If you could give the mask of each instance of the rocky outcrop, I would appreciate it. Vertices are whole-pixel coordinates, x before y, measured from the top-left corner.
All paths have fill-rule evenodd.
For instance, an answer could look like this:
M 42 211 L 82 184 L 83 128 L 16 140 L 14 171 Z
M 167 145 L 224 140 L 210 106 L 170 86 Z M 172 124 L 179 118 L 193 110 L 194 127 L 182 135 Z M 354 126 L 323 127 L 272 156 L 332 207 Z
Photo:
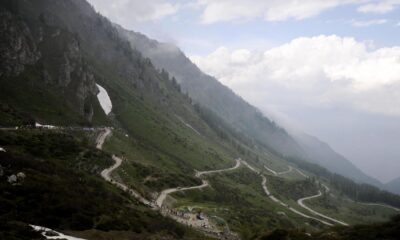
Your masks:
M 62 28 L 51 26 L 50 23 L 56 21 L 57 16 L 54 16 L 50 13 L 42 14 L 34 21 L 25 22 L 22 18 L 0 7 L 0 75 L 1 81 L 12 81 L 12 78 L 20 75 L 26 70 L 28 65 L 38 70 L 40 76 L 31 77 L 28 79 L 37 79 L 32 84 L 38 88 L 42 87 L 44 88 L 53 87 L 59 91 L 60 96 L 65 100 L 66 104 L 77 112 L 88 121 L 91 122 L 94 112 L 92 104 L 98 92 L 96 85 L 95 76 L 90 66 L 86 62 L 77 36 Z
M 0 8 L 0 77 L 16 76 L 23 72 L 25 68 L 25 65 L 32 65 L 38 61 L 40 57 L 40 54 L 34 41 L 30 30 L 25 23 L 12 14 Z
M 93 109 L 90 100 L 93 96 L 97 95 L 99 91 L 96 85 L 96 80 L 93 72 L 90 67 L 85 61 L 82 55 L 81 49 L 77 40 L 72 37 L 66 44 L 65 50 L 62 54 L 61 62 L 58 66 L 58 72 L 55 77 L 56 81 L 55 83 L 59 85 L 64 89 L 66 94 L 72 94 L 74 97 L 72 102 L 75 102 L 79 112 L 83 114 L 86 120 L 91 121 L 93 114 Z

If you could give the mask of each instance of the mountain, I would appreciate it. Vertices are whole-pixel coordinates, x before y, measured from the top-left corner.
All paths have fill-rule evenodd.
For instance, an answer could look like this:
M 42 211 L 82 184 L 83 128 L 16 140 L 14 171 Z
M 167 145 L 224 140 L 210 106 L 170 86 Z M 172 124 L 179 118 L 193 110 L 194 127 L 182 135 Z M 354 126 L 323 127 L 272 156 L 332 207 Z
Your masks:
M 221 142 L 218 136 L 193 105 L 191 99 L 181 92 L 180 86 L 171 78 L 167 72 L 156 69 L 150 60 L 142 57 L 141 53 L 131 48 L 129 43 L 120 36 L 110 21 L 97 13 L 87 1 L 75 0 L 57 1 L 45 0 L 31 1 L 19 0 L 1 1 L 3 26 L 1 47 L 7 54 L 2 54 L 0 82 L 2 86 L 0 97 L 1 105 L 0 118 L 2 126 L 15 126 L 24 123 L 38 122 L 60 126 L 113 126 L 121 130 L 112 139 L 125 143 L 124 155 L 132 154 L 132 158 L 137 158 L 137 152 L 141 152 L 147 163 L 138 166 L 151 169 L 151 173 L 158 175 L 151 181 L 146 181 L 142 187 L 149 192 L 157 190 L 174 182 L 179 184 L 198 182 L 191 174 L 196 169 L 219 167 L 231 162 L 237 151 L 226 142 Z M 109 115 L 105 114 L 96 97 L 98 90 L 97 83 L 107 91 L 113 106 L 112 111 Z M 26 60 L 25 56 L 33 55 L 33 48 L 39 57 Z M 114 150 L 121 152 L 121 145 L 116 145 Z M 23 43 L 16 46 L 12 46 L 14 42 Z M 18 60 L 13 56 L 21 56 L 23 59 Z M 15 68 L 19 71 L 9 71 Z
M 284 155 L 299 156 L 303 156 L 304 152 L 287 132 L 265 116 L 257 109 L 249 104 L 231 90 L 212 77 L 203 73 L 200 69 L 187 58 L 182 51 L 175 46 L 167 43 L 160 43 L 154 40 L 149 39 L 144 35 L 131 31 L 125 30 L 119 26 L 119 33 L 131 42 L 132 47 L 140 51 L 144 56 L 149 58 L 155 65 L 158 69 L 164 69 L 174 76 L 178 82 L 182 87 L 183 91 L 188 93 L 191 98 L 195 101 L 217 113 L 222 119 L 242 133 L 253 138 L 270 149 Z
M 392 192 L 400 195 L 400 177 L 398 178 L 397 178 L 385 184 L 385 189 Z
M 2 102 L 2 108 L 6 108 L 5 104 L 10 104 L 17 109 L 22 109 L 34 115 L 39 120 L 46 118 L 56 121 L 71 120 L 77 122 L 91 122 L 98 109 L 98 105 L 96 100 L 97 88 L 95 84 L 94 73 L 83 57 L 82 48 L 74 34 L 62 28 L 53 27 L 58 18 L 51 14 L 36 12 L 34 6 L 29 6 L 29 2 L 21 5 L 19 1 L 2 1 L 2 5 L 7 7 L 10 11 L 0 8 L 2 23 L 0 31 L 2 35 L 0 44 L 1 54 L 0 74 L 2 87 L 0 91 Z M 23 15 L 28 19 L 23 19 L 16 11 L 26 12 L 31 11 L 30 15 Z M 54 108 L 58 108 L 58 112 L 52 112 Z M 43 106 L 40 109 L 33 106 Z M 32 17 L 36 19 L 31 21 Z M 24 94 L 20 94 L 22 90 Z
M 303 161 L 305 153 L 299 144 L 285 131 L 210 77 L 205 77 L 205 86 L 197 82 L 192 84 L 203 91 L 197 94 L 208 96 L 219 103 L 212 106 L 206 106 L 191 98 L 171 73 L 158 67 L 128 42 L 109 20 L 98 14 L 87 1 L 79 0 L 5 0 L 0 2 L 0 123 L 0 227 L 0 239 L 45 239 L 28 225 L 43 226 L 65 234 L 89 240 L 108 239 L 164 239 L 253 239 L 266 230 L 294 228 L 309 232 L 319 231 L 344 222 L 349 224 L 366 223 L 388 220 L 396 211 L 382 203 L 400 207 L 400 196 L 388 193 L 368 185 L 361 185 L 312 163 Z M 308 206 L 321 212 L 318 216 L 297 202 L 308 198 Z M 223 101 L 236 101 L 238 108 Z M 360 202 L 381 202 L 378 206 Z M 253 125 L 246 127 L 246 119 Z M 244 117 L 234 111 L 243 111 Z M 330 188 L 333 194 L 325 194 Z M 215 86 L 218 91 L 207 88 Z
M 370 184 L 381 188 L 383 187 L 382 183 L 364 173 L 344 157 L 336 152 L 327 144 L 314 137 L 304 133 L 298 134 L 292 134 L 303 149 L 304 149 L 309 157 L 315 161 L 312 161 L 326 168 L 335 173 L 337 173 L 350 178 L 358 182 Z
M 0 1 L 0 85 L 0 144 L 2 149 L 0 159 L 0 186 L 2 194 L 0 198 L 1 205 L 8 207 L 0 211 L 0 239 L 19 223 L 42 225 L 55 229 L 76 231 L 91 230 L 90 234 L 105 238 L 132 239 L 200 239 L 199 234 L 144 206 L 127 193 L 105 183 L 99 172 L 114 163 L 110 157 L 115 154 L 125 157 L 123 167 L 114 174 L 146 197 L 152 197 L 165 188 L 202 184 L 194 175 L 196 169 L 214 169 L 229 166 L 238 152 L 226 142 L 222 142 L 193 106 L 190 98 L 181 92 L 179 85 L 169 77 L 167 72 L 158 70 L 125 40 L 121 38 L 111 22 L 94 11 L 91 5 L 81 0 L 54 1 L 50 0 L 27 1 L 23 0 Z M 105 147 L 106 156 L 94 148 L 94 141 L 104 125 L 114 129 Z M 99 92 L 98 84 L 107 92 L 112 102 L 112 112 L 107 116 L 96 97 Z M 35 122 L 54 125 L 54 129 L 34 129 Z M 12 185 L 20 172 L 27 176 L 25 181 Z M 36 207 L 32 202 L 45 204 L 46 208 Z M 3 239 L 14 239 L 7 235 Z
M 47 239 L 32 230 L 26 223 L 62 230 L 67 229 L 76 233 L 91 229 L 91 233 L 85 233 L 84 239 L 115 239 L 115 233 L 119 239 L 126 240 L 128 236 L 135 239 L 178 239 L 184 236 L 190 239 L 198 239 L 203 236 L 193 233 L 169 219 L 163 217 L 156 212 L 142 206 L 128 197 L 125 192 L 111 189 L 107 183 L 98 177 L 101 171 L 111 164 L 111 156 L 90 146 L 89 141 L 76 131 L 52 132 L 25 129 L 17 132 L 0 132 L 0 144 L 7 147 L 7 152 L 0 152 L 0 203 L 2 207 L 0 214 L 0 239 L 9 240 L 33 239 L 42 240 Z M 7 178 L 16 174 L 24 178 L 16 178 L 16 183 L 10 184 Z
M 332 171 L 343 175 L 357 181 L 372 184 L 382 188 L 382 184 L 377 180 L 370 177 L 364 173 L 342 156 L 330 148 L 327 144 L 322 142 L 315 137 L 304 134 L 292 134 L 271 121 L 259 111 L 230 90 L 216 79 L 204 73 L 194 64 L 187 58 L 181 50 L 172 44 L 159 42 L 151 39 L 140 33 L 126 30 L 118 26 L 120 34 L 131 42 L 132 47 L 138 50 L 152 61 L 157 68 L 164 69 L 171 73 L 182 86 L 183 90 L 187 92 L 191 98 L 203 105 L 211 109 L 227 122 L 251 138 L 255 139 L 260 143 L 265 143 L 268 148 L 278 153 L 290 156 L 301 157 L 318 164 Z

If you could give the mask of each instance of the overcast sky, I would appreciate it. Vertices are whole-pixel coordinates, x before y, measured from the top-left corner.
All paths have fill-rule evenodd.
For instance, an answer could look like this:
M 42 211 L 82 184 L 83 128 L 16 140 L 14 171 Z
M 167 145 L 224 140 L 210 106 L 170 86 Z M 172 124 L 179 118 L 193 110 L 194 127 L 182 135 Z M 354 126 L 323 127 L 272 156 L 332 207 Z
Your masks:
M 366 173 L 384 182 L 400 176 L 400 0 L 245 0 L 174 0 L 89 0 L 99 12 L 126 28 L 144 33 L 155 39 L 176 44 L 205 72 L 215 77 L 258 108 L 291 126 L 305 131 L 328 143 L 338 152 L 344 155 Z

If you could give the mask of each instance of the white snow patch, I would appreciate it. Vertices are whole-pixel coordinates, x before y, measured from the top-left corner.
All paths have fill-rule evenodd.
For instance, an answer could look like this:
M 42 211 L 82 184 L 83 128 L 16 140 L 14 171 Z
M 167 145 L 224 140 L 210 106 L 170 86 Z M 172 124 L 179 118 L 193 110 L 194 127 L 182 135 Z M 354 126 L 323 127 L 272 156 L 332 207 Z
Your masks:
M 111 111 L 112 109 L 112 103 L 110 98 L 107 92 L 103 87 L 98 84 L 96 84 L 100 92 L 98 93 L 97 97 L 101 106 L 107 116 Z
M 85 239 L 68 236 L 58 232 L 51 229 L 39 226 L 31 225 L 30 225 L 35 231 L 39 232 L 47 239 L 58 239 L 75 240 L 85 240 Z M 49 232 L 50 232 L 52 236 L 50 236 L 49 236 L 45 234 Z M 52 235 L 57 235 L 55 236 Z

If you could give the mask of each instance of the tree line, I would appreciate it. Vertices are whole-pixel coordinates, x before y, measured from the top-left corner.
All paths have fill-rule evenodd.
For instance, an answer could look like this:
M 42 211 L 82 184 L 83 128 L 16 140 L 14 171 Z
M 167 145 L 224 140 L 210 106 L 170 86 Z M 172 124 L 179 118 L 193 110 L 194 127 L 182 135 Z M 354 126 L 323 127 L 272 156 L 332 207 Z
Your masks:
M 348 178 L 336 173 L 333 173 L 322 167 L 318 165 L 299 158 L 287 157 L 285 158 L 299 167 L 317 176 L 325 179 L 334 187 L 343 194 L 355 201 L 366 202 L 385 203 L 396 207 L 400 207 L 400 196 L 378 188 L 369 184 L 363 183 L 358 183 Z

